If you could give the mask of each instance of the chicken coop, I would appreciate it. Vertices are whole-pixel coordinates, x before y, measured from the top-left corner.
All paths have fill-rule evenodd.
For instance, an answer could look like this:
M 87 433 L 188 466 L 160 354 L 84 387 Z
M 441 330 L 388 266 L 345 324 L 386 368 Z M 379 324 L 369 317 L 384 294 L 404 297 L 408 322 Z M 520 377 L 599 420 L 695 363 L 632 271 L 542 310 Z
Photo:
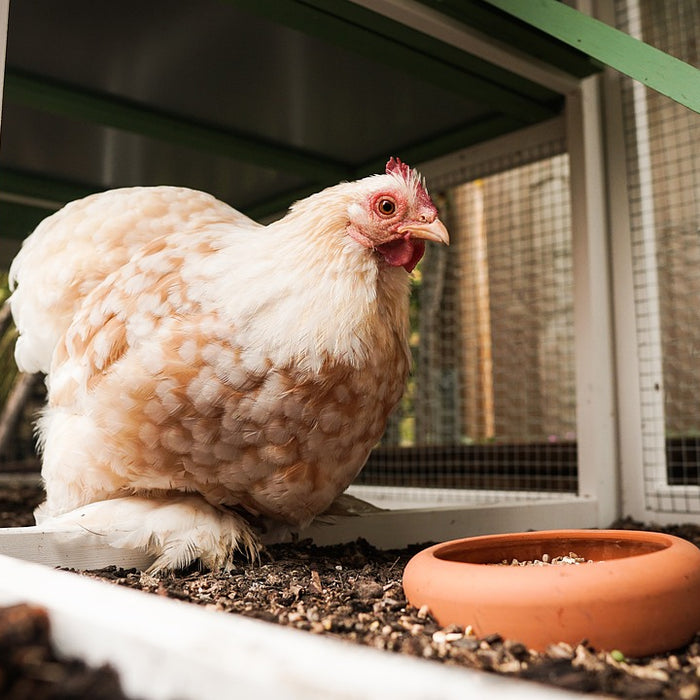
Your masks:
M 34 225 L 70 200 L 110 188 L 173 183 L 209 192 L 260 222 L 274 221 L 293 202 L 332 184 L 383 171 L 387 157 L 396 155 L 421 171 L 450 233 L 450 248 L 430 246 L 411 279 L 410 334 L 413 366 L 403 398 L 349 493 L 374 506 L 338 522 L 312 525 L 307 532 L 320 544 L 362 537 L 382 548 L 481 534 L 536 529 L 605 527 L 623 517 L 658 523 L 700 522 L 700 74 L 697 69 L 700 9 L 695 1 L 595 0 L 519 2 L 515 0 L 228 0 L 102 3 L 0 2 L 7 30 L 0 151 L 0 263 L 6 295 L 9 264 Z M 41 381 L 16 374 L 12 360 L 14 332 L 8 318 L 1 327 L 0 473 L 39 474 L 31 423 L 43 398 Z
M 427 520 L 439 530 L 451 521 L 452 532 L 425 533 L 425 540 L 460 532 L 554 525 L 604 526 L 621 516 L 660 521 L 699 518 L 697 318 L 698 308 L 697 74 L 678 72 L 678 65 L 696 63 L 697 8 L 691 3 L 600 2 L 594 11 L 633 40 L 626 65 L 617 65 L 591 37 L 589 51 L 563 27 L 557 37 L 536 12 L 502 3 L 388 2 L 286 4 L 230 2 L 190 16 L 191 8 L 169 13 L 174 33 L 158 32 L 158 2 L 146 14 L 121 8 L 96 32 L 90 5 L 76 1 L 74 11 L 60 15 L 18 3 L 10 7 L 0 160 L 2 264 L 5 269 L 32 226 L 67 201 L 106 188 L 137 184 L 180 184 L 209 191 L 260 220 L 272 220 L 293 201 L 328 184 L 379 170 L 393 152 L 419 167 L 440 206 L 454 242 L 448 250 L 431 247 L 413 279 L 411 334 L 414 368 L 404 397 L 352 491 L 388 510 L 438 509 Z M 5 416 L 1 438 L 2 469 L 37 468 L 30 418 L 41 403 L 41 383 L 13 373 L 11 329 L 3 338 Z M 634 73 L 635 61 L 679 74 L 647 88 Z M 401 525 L 375 528 L 394 543 L 419 535 L 400 519 Z M 277 52 L 266 61 L 254 60 L 260 37 Z M 125 63 L 122 36 L 134 36 L 134 55 Z M 375 517 L 368 518 L 364 535 L 371 537 Z M 225 37 L 236 35 L 235 51 Z

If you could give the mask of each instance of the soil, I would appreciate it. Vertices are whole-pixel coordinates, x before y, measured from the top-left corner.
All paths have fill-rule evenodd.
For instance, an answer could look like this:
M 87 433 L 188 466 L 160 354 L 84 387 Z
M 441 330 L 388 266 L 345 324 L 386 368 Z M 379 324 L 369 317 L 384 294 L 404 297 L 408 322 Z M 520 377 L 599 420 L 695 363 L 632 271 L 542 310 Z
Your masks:
M 0 696 L 5 700 L 76 700 L 80 699 L 105 700 L 121 700 L 127 697 L 122 693 L 116 673 L 107 666 L 91 669 L 80 660 L 59 658 L 49 641 L 49 620 L 45 611 L 39 607 L 21 604 L 0 609 Z
M 0 527 L 16 527 L 31 526 L 35 524 L 33 510 L 44 500 L 44 491 L 38 481 L 34 482 L 24 478 L 13 479 L 5 477 L 0 480 Z
M 516 640 L 502 639 L 498 634 L 479 639 L 461 627 L 440 628 L 427 611 L 415 609 L 406 603 L 401 584 L 402 570 L 412 555 L 426 544 L 402 550 L 380 551 L 361 540 L 350 544 L 319 548 L 308 542 L 270 546 L 257 563 L 241 563 L 235 570 L 221 575 L 194 569 L 155 576 L 135 570 L 120 570 L 113 567 L 83 574 L 158 595 L 187 601 L 229 613 L 240 614 L 397 653 L 407 654 L 451 665 L 472 668 L 550 684 L 583 693 L 597 693 L 624 698 L 678 698 L 684 700 L 700 700 L 700 633 L 686 647 L 666 654 L 640 659 L 627 659 L 619 652 L 604 653 L 594 650 L 583 640 L 575 647 L 561 643 L 537 654 Z M 35 504 L 31 497 L 24 511 L 13 506 L 21 497 L 0 486 L 0 526 L 31 524 L 24 516 Z M 689 524 L 661 528 L 627 519 L 614 523 L 612 528 L 656 530 L 683 537 L 700 546 L 700 526 Z

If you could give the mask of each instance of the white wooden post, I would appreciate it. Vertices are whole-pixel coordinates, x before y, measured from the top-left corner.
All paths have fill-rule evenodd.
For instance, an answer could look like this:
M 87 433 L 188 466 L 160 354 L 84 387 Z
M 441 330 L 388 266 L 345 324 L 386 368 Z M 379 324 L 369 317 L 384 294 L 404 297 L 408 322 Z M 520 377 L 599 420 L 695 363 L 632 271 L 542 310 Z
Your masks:
M 608 68 L 604 74 L 607 185 L 609 202 L 614 293 L 614 310 L 617 366 L 617 392 L 622 514 L 643 521 L 661 523 L 678 523 L 679 515 L 672 507 L 660 513 L 659 503 L 672 504 L 676 498 L 687 496 L 698 498 L 699 486 L 668 486 L 666 474 L 664 392 L 660 317 L 658 295 L 655 218 L 646 104 L 646 88 L 640 83 L 633 83 L 632 108 L 634 112 L 637 146 L 635 151 L 636 165 L 640 177 L 639 194 L 641 201 L 639 251 L 635 251 L 629 209 L 628 155 L 623 117 L 619 74 Z M 640 254 L 645 286 L 652 290 L 646 303 L 642 328 L 637 311 L 634 259 Z M 627 0 L 631 35 L 641 39 L 639 0 Z M 607 0 L 598 0 L 595 13 L 599 19 L 614 26 L 614 9 Z M 683 520 L 698 522 L 697 514 L 683 513 Z
M 640 381 L 643 375 L 651 386 L 642 386 L 642 417 L 646 429 L 644 453 L 646 457 L 644 466 L 653 468 L 653 481 L 658 489 L 666 485 L 665 425 L 661 329 L 656 244 L 656 232 L 649 129 L 646 87 L 635 80 L 632 85 L 639 181 L 642 267 L 649 296 L 646 303 L 645 322 L 642 328 L 645 342 L 639 347 Z M 642 39 L 641 14 L 638 0 L 628 0 L 628 10 L 630 35 Z M 653 445 L 649 444 L 649 439 L 652 435 Z
M 571 185 L 574 287 L 574 322 L 575 336 L 579 494 L 598 500 L 598 526 L 608 526 L 619 514 L 619 480 L 615 392 L 615 374 L 609 246 L 606 207 L 605 177 L 598 78 L 592 77 L 582 82 L 581 88 L 567 97 L 567 132 Z
M 619 74 L 608 68 L 603 77 L 605 112 L 605 141 L 611 251 L 616 349 L 619 457 L 621 477 L 621 514 L 639 516 L 644 509 L 643 444 L 637 322 L 635 304 L 631 232 L 628 199 L 628 185 L 625 140 L 619 84 Z M 612 17 L 601 14 L 600 19 L 612 22 Z M 606 3 L 599 4 L 611 12 L 612 8 Z

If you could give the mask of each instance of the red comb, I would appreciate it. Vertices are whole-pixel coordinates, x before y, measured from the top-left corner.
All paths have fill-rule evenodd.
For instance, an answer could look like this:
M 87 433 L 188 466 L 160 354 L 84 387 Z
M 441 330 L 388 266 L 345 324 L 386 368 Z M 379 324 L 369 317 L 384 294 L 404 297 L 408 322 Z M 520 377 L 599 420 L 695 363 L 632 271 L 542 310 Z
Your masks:
M 396 157 L 391 157 L 387 163 L 386 168 L 386 174 L 394 175 L 403 179 L 408 185 L 412 185 L 415 189 L 417 195 L 432 206 L 434 206 L 428 194 L 424 180 L 419 173 Z
M 406 164 L 396 157 L 391 157 L 386 165 L 386 174 L 396 174 L 401 176 L 407 180 L 412 177 L 412 169 Z

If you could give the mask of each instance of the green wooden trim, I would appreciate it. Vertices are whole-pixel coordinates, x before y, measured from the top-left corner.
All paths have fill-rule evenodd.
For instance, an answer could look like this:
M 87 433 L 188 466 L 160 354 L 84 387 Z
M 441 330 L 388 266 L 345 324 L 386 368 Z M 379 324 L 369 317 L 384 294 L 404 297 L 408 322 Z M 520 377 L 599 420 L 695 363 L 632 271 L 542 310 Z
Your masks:
M 5 75 L 4 96 L 6 100 L 74 119 L 96 123 L 156 139 L 273 169 L 311 178 L 341 178 L 348 175 L 349 170 L 345 165 L 278 144 L 272 144 L 251 136 L 231 132 L 216 126 L 199 123 L 114 96 L 90 91 L 71 85 L 54 81 L 8 68 Z
M 407 73 L 426 82 L 519 119 L 522 124 L 533 123 L 554 116 L 558 111 L 558 106 L 546 105 L 526 95 L 526 80 L 518 83 L 525 92 L 521 94 L 494 81 L 496 74 L 505 82 L 514 81 L 512 77 L 505 78 L 506 71 L 493 67 L 486 69 L 494 79 L 487 79 L 472 70 L 482 70 L 484 62 L 473 58 L 394 21 L 343 0 L 328 0 L 324 3 L 313 0 L 226 0 L 232 5 L 257 14 L 275 22 L 331 43 Z M 455 53 L 461 54 L 458 60 Z
M 500 136 L 518 129 L 521 125 L 515 119 L 498 115 L 494 115 L 462 127 L 433 137 L 419 143 L 407 145 L 397 150 L 396 155 L 411 164 L 418 164 Z M 378 159 L 367 163 L 356 170 L 356 176 L 360 177 L 375 172 L 381 172 L 386 163 Z
M 35 198 L 49 202 L 54 202 L 60 206 L 70 201 L 84 197 L 101 190 L 101 188 L 79 183 L 75 183 L 8 168 L 0 167 L 0 192 Z M 49 206 L 41 211 L 50 211 Z
M 50 212 L 36 207 L 31 207 L 12 202 L 0 201 L 0 228 L 2 231 L 2 239 L 9 240 L 24 240 Z
M 377 34 L 385 40 L 398 43 L 411 50 L 433 58 L 540 103 L 546 104 L 556 102 L 559 95 L 555 92 L 454 46 L 450 45 L 348 0 L 305 0 L 306 4 L 312 5 L 318 9 L 332 14 L 347 24 L 361 26 Z
M 436 136 L 416 144 L 410 144 L 394 149 L 395 153 L 382 155 L 361 165 L 355 169 L 351 179 L 361 178 L 371 174 L 383 172 L 388 155 L 395 155 L 413 165 L 445 155 L 515 130 L 522 125 L 516 119 L 499 115 L 495 115 Z M 262 201 L 244 209 L 245 213 L 252 218 L 258 220 L 284 212 L 292 203 L 309 195 L 325 186 L 335 184 L 335 181 L 328 181 L 313 187 L 301 187 Z
M 611 67 L 663 94 L 694 111 L 700 114 L 700 70 L 643 42 L 555 0 L 482 0 L 575 47 Z
M 28 236 L 38 224 L 42 220 L 49 215 L 52 211 L 37 207 L 24 205 L 14 202 L 0 201 L 0 246 L 3 240 L 22 240 Z M 0 253 L 0 259 L 4 257 Z
M 0 199 L 0 239 L 13 240 L 22 240 L 34 229 L 39 222 L 65 203 L 84 197 L 100 190 L 101 188 L 69 182 L 6 168 L 0 168 L 0 192 L 30 198 L 27 202 Z
M 577 78 L 583 78 L 599 70 L 599 65 L 584 53 L 558 41 L 546 34 L 478 0 L 418 0 L 423 4 L 444 14 L 506 45 L 545 62 Z
M 292 203 L 337 182 L 341 179 L 350 180 L 383 172 L 388 155 L 397 155 L 407 162 L 415 164 L 439 157 L 515 130 L 521 126 L 518 120 L 500 115 L 495 115 L 414 144 L 407 144 L 391 154 L 384 154 L 347 172 L 344 178 L 328 177 L 264 199 L 243 208 L 239 203 L 229 202 L 257 221 L 284 212 Z M 104 188 L 78 183 L 74 183 L 6 168 L 0 168 L 0 191 L 61 204 L 87 196 Z M 42 208 L 36 204 L 24 204 L 0 201 L 0 238 L 24 238 L 40 220 L 51 213 L 51 207 Z
M 251 218 L 257 221 L 263 220 L 269 217 L 282 214 L 288 209 L 290 205 L 297 201 L 305 198 L 319 191 L 325 187 L 337 183 L 329 181 L 312 186 L 303 186 L 262 200 L 249 206 L 242 208 L 242 211 Z

